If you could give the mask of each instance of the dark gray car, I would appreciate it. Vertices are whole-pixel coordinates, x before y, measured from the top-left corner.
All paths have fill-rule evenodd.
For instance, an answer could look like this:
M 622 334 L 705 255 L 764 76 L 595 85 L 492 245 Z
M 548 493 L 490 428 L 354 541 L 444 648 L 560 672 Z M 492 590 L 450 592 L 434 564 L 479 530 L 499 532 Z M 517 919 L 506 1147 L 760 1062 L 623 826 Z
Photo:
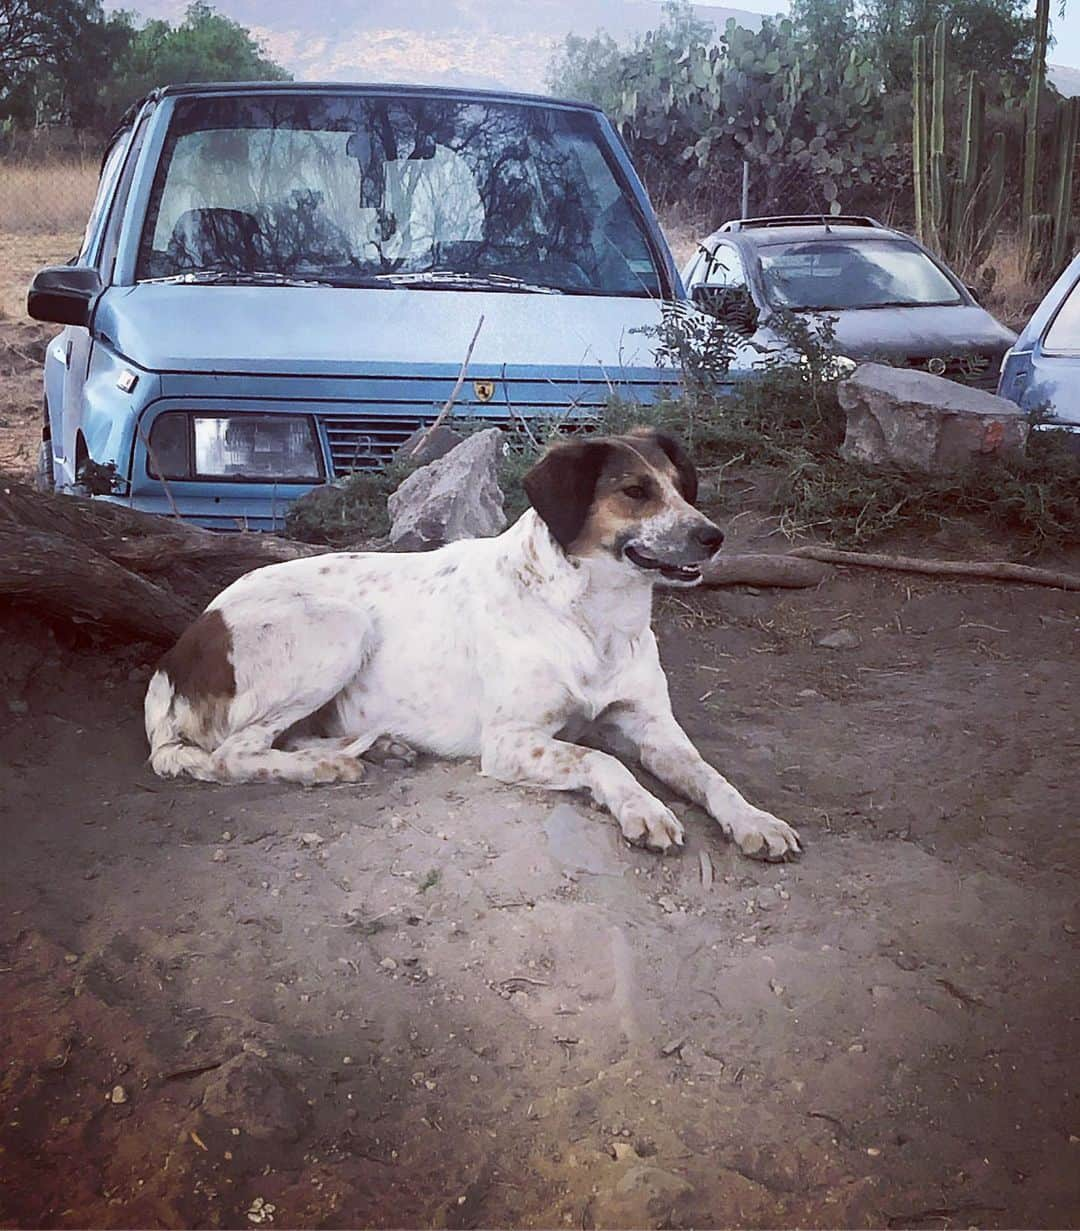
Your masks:
M 872 360 L 916 368 L 994 392 L 1003 356 L 1016 337 L 978 304 L 968 287 L 914 239 L 865 217 L 819 217 L 793 216 L 729 221 L 706 238 L 682 271 L 683 282 L 695 303 L 732 324 L 759 345 L 772 349 L 778 341 L 769 327 L 769 318 L 780 309 L 829 317 L 835 322 L 837 351 L 855 361 Z

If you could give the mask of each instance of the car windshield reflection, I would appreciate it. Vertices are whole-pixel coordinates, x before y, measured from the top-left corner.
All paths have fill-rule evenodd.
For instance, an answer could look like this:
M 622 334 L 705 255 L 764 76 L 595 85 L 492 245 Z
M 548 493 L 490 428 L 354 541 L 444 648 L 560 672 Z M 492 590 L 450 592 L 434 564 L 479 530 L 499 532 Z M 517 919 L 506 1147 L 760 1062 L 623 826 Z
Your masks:
M 395 275 L 439 275 L 412 283 L 430 289 L 523 289 L 626 296 L 657 296 L 661 291 L 656 263 L 632 199 L 604 152 L 592 114 L 513 103 L 366 96 L 348 95 L 178 98 L 154 182 L 140 247 L 138 278 L 146 280 L 213 273 L 255 275 L 271 285 L 271 276 L 357 286 Z
M 890 240 L 796 242 L 764 246 L 760 251 L 761 267 L 768 298 L 774 307 L 796 310 L 837 310 L 916 306 L 938 306 L 959 305 L 963 300 L 950 279 L 916 246 Z

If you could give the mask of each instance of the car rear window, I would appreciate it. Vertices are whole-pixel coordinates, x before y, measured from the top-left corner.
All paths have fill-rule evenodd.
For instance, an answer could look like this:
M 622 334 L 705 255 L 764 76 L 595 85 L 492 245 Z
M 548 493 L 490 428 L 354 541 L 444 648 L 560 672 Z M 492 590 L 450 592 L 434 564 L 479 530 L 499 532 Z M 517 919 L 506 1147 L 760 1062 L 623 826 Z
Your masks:
M 139 278 L 168 277 L 196 270 L 256 271 L 347 282 L 350 277 L 439 272 L 506 277 L 572 292 L 653 296 L 661 291 L 656 261 L 638 210 L 608 151 L 597 119 L 591 113 L 500 102 L 427 98 L 282 94 L 178 98 L 155 179 L 140 248 Z
M 760 258 L 767 296 L 775 308 L 835 310 L 904 306 L 957 305 L 964 301 L 951 280 L 917 246 L 901 241 L 874 239 L 845 241 L 824 240 L 768 245 L 760 248 Z
M 1044 350 L 1059 353 L 1080 353 L 1080 281 L 1073 287 L 1059 308 L 1046 333 L 1043 344 Z

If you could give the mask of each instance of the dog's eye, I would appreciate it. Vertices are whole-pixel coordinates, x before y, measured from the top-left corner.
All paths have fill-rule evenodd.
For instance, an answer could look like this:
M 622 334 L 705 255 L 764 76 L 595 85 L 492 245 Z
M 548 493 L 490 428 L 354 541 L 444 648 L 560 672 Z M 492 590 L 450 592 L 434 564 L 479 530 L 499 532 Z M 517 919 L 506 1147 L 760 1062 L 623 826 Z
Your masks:
M 646 499 L 649 495 L 649 490 L 645 485 L 638 483 L 627 486 L 623 489 L 623 493 L 632 499 L 637 500 Z

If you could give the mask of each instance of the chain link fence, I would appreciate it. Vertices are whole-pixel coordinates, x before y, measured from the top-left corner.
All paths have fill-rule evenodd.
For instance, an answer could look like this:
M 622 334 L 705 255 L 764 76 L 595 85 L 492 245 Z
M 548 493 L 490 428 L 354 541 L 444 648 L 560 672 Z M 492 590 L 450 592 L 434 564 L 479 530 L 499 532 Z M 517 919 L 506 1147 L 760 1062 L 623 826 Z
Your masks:
M 17 142 L 10 140 L 0 144 L 0 310 L 9 318 L 23 316 L 26 285 L 35 270 L 45 264 L 65 262 L 77 254 L 97 187 L 100 151 L 93 143 L 76 141 L 67 134 L 43 132 Z

